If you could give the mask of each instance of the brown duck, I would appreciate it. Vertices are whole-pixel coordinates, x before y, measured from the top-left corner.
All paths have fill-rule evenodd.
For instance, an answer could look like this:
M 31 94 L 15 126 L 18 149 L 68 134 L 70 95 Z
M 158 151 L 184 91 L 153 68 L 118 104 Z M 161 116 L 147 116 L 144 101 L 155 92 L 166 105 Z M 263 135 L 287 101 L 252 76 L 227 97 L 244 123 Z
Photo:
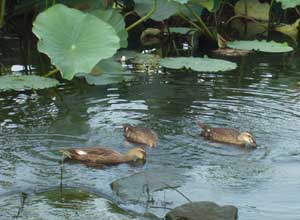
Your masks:
M 133 142 L 147 145 L 151 147 L 156 147 L 158 138 L 155 132 L 154 132 L 150 129 L 141 127 L 133 126 L 129 124 L 125 124 L 123 125 L 124 133 L 124 137 L 129 141 Z
M 201 135 L 205 138 L 209 140 L 216 141 L 214 142 L 226 143 L 239 146 L 246 147 L 251 147 L 255 148 L 257 146 L 256 143 L 255 139 L 251 133 L 246 131 L 241 133 L 233 129 L 229 128 L 213 128 L 208 125 L 200 123 L 198 123 L 198 125 L 202 130 Z
M 61 152 L 70 159 L 80 161 L 92 166 L 111 165 L 115 165 L 117 164 L 130 162 L 138 160 L 145 160 L 146 156 L 146 153 L 144 149 L 140 148 L 135 148 L 131 149 L 125 154 L 120 153 L 116 151 L 107 148 L 97 147 L 88 147 L 86 148 L 65 149 L 61 150 Z

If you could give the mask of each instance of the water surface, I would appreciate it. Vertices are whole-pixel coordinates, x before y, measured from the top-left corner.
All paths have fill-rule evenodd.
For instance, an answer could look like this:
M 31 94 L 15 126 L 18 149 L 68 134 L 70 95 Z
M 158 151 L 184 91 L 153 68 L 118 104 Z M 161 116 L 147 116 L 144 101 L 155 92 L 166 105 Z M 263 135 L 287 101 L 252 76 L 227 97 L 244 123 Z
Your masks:
M 147 161 L 144 166 L 121 165 L 102 170 L 88 168 L 80 164 L 65 164 L 64 183 L 73 186 L 86 187 L 113 197 L 114 195 L 110 188 L 110 183 L 116 179 L 149 169 L 160 168 L 174 168 L 187 177 L 179 190 L 193 201 L 213 201 L 221 205 L 230 204 L 239 207 L 239 220 L 270 219 L 300 219 L 299 201 L 300 177 L 300 75 L 299 56 L 294 56 L 286 64 L 281 56 L 260 55 L 245 59 L 237 70 L 224 73 L 174 73 L 170 72 L 137 77 L 134 82 L 98 87 L 88 86 L 81 82 L 70 84 L 63 84 L 57 89 L 33 92 L 12 92 L 0 93 L 0 219 L 13 219 L 20 208 L 22 191 L 30 193 L 60 186 L 60 164 L 61 156 L 59 149 L 67 147 L 89 146 L 102 145 L 125 153 L 130 146 L 123 139 L 121 126 L 124 122 L 153 128 L 158 134 L 160 139 L 157 149 L 148 149 Z M 83 200 L 71 200 L 80 207 L 75 213 L 65 206 L 59 207 L 45 201 L 44 197 L 37 193 L 28 197 L 19 219 L 83 219 L 96 219 L 118 219 L 120 216 L 104 202 L 95 196 L 91 196 Z M 255 151 L 242 150 L 231 146 L 204 141 L 199 135 L 200 131 L 196 124 L 197 120 L 217 126 L 222 126 L 251 131 L 257 139 L 258 147 Z M 170 209 L 187 201 L 174 190 L 157 191 L 151 196 L 158 201 L 164 201 Z M 161 216 L 168 210 L 145 207 L 143 203 L 139 205 L 126 204 L 123 206 L 140 212 L 149 211 Z M 124 215 L 126 220 L 133 217 Z

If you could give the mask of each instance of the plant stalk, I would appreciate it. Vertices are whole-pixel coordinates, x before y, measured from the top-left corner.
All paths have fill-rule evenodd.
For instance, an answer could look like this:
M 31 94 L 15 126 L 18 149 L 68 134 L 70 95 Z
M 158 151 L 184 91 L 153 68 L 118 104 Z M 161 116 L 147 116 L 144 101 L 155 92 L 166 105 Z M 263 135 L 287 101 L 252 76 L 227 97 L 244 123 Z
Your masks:
M 189 19 L 182 13 L 180 9 L 179 10 L 178 15 L 183 19 L 189 23 L 195 28 L 200 31 L 202 31 L 201 27 L 200 27 L 195 23 Z
M 206 25 L 203 21 L 201 17 L 187 4 L 185 4 L 185 7 L 190 11 L 200 24 L 205 33 L 212 39 L 215 39 L 213 35 Z
M 1 0 L 1 5 L 0 20 L 0 29 L 2 27 L 4 23 L 5 11 L 6 0 Z
M 271 27 L 272 15 L 272 8 L 275 1 L 276 0 L 272 0 L 270 4 L 269 15 L 268 28 L 267 27 L 268 40 L 270 36 L 269 35 Z
M 44 77 L 49 77 L 58 72 L 59 72 L 59 70 L 55 68 L 56 69 L 54 69 L 50 71 L 46 74 L 45 73 Z
M 138 20 L 129 26 L 124 29 L 127 31 L 127 32 L 135 27 L 144 21 L 151 17 L 156 10 L 157 6 L 157 0 L 154 0 L 153 3 L 152 9 L 143 17 L 142 17 Z

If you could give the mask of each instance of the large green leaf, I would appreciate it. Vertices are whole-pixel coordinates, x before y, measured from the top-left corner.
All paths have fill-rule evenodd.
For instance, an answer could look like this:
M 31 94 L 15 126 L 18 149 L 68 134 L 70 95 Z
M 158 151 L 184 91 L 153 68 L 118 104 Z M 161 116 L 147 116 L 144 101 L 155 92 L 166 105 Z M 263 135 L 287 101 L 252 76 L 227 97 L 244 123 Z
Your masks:
M 177 2 L 181 4 L 184 4 L 188 2 L 188 0 L 175 0 L 173 1 Z
M 190 19 L 193 20 L 197 20 L 195 16 L 192 14 L 195 13 L 199 16 L 201 16 L 203 9 L 203 7 L 202 6 L 198 4 L 192 3 L 189 2 L 189 3 L 182 5 L 179 6 L 180 10 L 180 12 L 186 16 Z M 189 7 L 186 7 L 187 6 Z
M 300 19 L 298 19 L 292 24 L 280 24 L 279 26 L 275 27 L 275 31 L 277 31 L 289 36 L 295 41 L 293 42 L 297 42 L 298 32 L 299 25 L 300 21 Z
M 4 91 L 9 90 L 18 90 L 16 91 L 22 90 L 41 89 L 53 87 L 57 86 L 59 83 L 58 81 L 54 79 L 48 78 L 32 75 L 24 75 L 20 76 L 12 75 L 6 75 L 4 76 L 0 76 L 0 90 Z
M 236 15 L 246 15 L 250 17 L 254 18 L 258 20 L 267 21 L 269 20 L 269 16 L 270 6 L 268 3 L 261 3 L 257 0 L 239 0 L 235 5 L 234 10 Z
M 110 24 L 115 30 L 120 39 L 120 45 L 122 48 L 126 48 L 128 45 L 127 39 L 128 37 L 128 33 L 125 29 L 125 24 L 123 16 L 116 10 L 112 9 L 107 9 L 109 10 L 95 10 L 90 13 L 96 16 L 102 20 Z
M 268 42 L 264 40 L 262 41 L 255 40 L 251 41 L 239 41 L 227 42 L 227 46 L 234 49 L 251 50 L 259 51 L 264 52 L 276 53 L 289 52 L 293 50 L 293 48 L 287 45 L 289 44 L 285 43 L 280 43 L 272 41 Z
M 191 33 L 197 30 L 194 29 L 185 27 L 170 27 L 169 29 L 170 33 L 174 33 L 187 34 L 190 32 Z
M 300 0 L 276 0 L 276 1 L 281 3 L 281 7 L 284 9 L 290 8 L 294 8 L 299 5 L 300 5 Z
M 39 39 L 38 46 L 39 51 L 45 53 L 50 57 L 53 64 L 61 71 L 63 78 L 68 79 L 72 79 L 75 74 L 79 72 L 90 72 L 95 65 L 101 60 L 112 56 L 120 46 L 120 40 L 112 26 L 93 15 L 85 13 L 75 9 L 71 9 L 61 4 L 57 4 L 38 15 L 34 23 L 33 31 Z
M 164 67 L 172 69 L 180 69 L 184 68 L 191 69 L 195 71 L 204 72 L 212 72 L 227 71 L 235 69 L 238 66 L 234 63 L 229 61 L 218 59 L 207 58 L 189 57 L 178 57 L 174 58 L 167 58 L 161 59 L 160 64 Z
M 127 81 L 131 80 L 134 76 L 131 72 L 124 70 L 124 69 L 120 63 L 115 61 L 113 58 L 109 58 L 99 62 L 94 68 L 92 72 L 93 73 L 87 74 L 77 74 L 77 76 L 81 77 L 85 77 L 86 80 L 88 84 L 95 85 L 102 85 L 113 84 L 118 83 L 123 81 Z
M 153 20 L 160 21 L 164 20 L 177 13 L 178 9 L 178 3 L 173 1 L 167 0 L 158 0 L 157 2 L 157 6 L 156 10 L 152 16 L 151 17 Z M 153 5 L 153 0 L 134 0 L 135 4 L 135 10 L 139 16 L 143 17 L 144 16 L 150 11 Z
M 208 10 L 208 11 L 213 12 L 217 11 L 219 9 L 221 2 L 221 0 L 189 0 L 189 3 L 192 3 L 200 5 Z

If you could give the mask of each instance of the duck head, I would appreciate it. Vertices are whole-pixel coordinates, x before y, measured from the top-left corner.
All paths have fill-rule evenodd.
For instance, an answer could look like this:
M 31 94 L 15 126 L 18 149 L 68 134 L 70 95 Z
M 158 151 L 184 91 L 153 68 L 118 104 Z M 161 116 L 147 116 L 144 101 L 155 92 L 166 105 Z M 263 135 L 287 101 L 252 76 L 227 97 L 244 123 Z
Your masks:
M 252 134 L 249 132 L 241 132 L 238 137 L 238 140 L 244 143 L 245 145 L 246 146 L 255 147 L 257 146 L 256 141 Z
M 128 151 L 128 155 L 132 157 L 135 160 L 133 161 L 140 160 L 145 160 L 146 158 L 146 151 L 143 149 L 139 147 L 131 149 Z
M 124 133 L 127 133 L 132 127 L 130 124 L 126 123 L 127 124 L 123 124 L 123 127 Z

